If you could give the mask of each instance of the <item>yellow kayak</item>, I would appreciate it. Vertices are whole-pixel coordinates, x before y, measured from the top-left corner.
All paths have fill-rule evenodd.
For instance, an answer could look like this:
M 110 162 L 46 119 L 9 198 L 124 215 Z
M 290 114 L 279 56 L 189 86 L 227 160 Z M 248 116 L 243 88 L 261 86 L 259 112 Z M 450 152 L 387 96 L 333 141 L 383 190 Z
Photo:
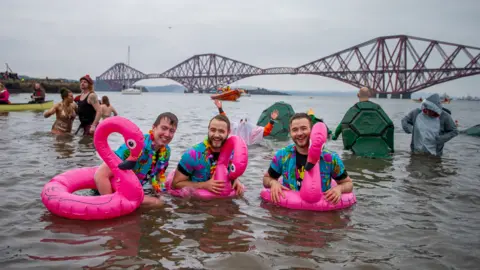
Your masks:
M 0 111 L 6 112 L 13 111 L 25 111 L 29 110 L 36 111 L 42 111 L 47 110 L 53 107 L 54 103 L 53 100 L 49 100 L 51 101 L 46 101 L 43 103 L 31 103 L 33 104 L 26 103 L 18 103 L 4 104 L 0 104 Z

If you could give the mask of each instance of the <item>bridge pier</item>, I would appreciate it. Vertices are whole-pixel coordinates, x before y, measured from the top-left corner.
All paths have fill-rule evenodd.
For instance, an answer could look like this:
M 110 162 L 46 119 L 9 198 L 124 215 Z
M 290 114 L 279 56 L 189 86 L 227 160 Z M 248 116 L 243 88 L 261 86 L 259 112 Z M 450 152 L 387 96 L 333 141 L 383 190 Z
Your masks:
M 403 93 L 402 95 L 402 99 L 411 99 L 411 93 Z
M 388 95 L 385 93 L 378 93 L 377 96 L 377 98 L 388 98 Z
M 391 94 L 391 97 L 389 98 L 394 99 L 400 99 L 401 98 L 401 94 L 395 93 L 397 94 Z

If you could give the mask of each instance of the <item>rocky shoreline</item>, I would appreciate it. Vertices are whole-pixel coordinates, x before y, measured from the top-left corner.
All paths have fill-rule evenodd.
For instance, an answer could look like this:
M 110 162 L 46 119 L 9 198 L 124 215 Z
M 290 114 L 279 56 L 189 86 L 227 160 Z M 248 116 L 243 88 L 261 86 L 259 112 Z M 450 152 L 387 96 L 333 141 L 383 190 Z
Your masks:
M 18 80 L 0 80 L 8 90 L 11 93 L 33 93 L 33 85 L 37 82 L 41 84 L 47 93 L 60 93 L 60 89 L 64 88 L 64 87 L 70 90 L 74 93 L 80 93 L 80 86 L 79 82 L 66 82 L 59 80 L 26 80 L 22 81 Z

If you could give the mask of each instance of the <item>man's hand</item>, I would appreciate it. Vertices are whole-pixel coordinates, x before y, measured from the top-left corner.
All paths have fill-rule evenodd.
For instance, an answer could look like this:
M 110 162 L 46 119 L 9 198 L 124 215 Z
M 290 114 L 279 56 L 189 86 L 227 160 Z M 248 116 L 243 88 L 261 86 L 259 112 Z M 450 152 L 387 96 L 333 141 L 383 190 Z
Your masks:
M 274 110 L 271 114 L 271 116 L 272 120 L 276 120 L 279 114 L 278 110 Z
M 219 100 L 214 100 L 214 103 L 218 109 L 222 108 L 222 102 Z
M 232 187 L 236 192 L 237 196 L 242 196 L 244 192 L 244 186 L 240 181 L 239 179 L 235 179 L 235 180 Z
M 219 194 L 221 192 L 225 185 L 223 180 L 216 180 L 214 179 L 215 175 L 215 173 L 214 173 L 211 178 L 211 179 L 205 182 L 203 188 L 208 190 L 212 192 L 213 193 Z
M 335 187 L 330 189 L 324 193 L 326 200 L 334 204 L 337 204 L 339 201 L 341 197 L 342 193 L 342 187 L 340 186 L 335 186 Z
M 273 203 L 278 203 L 280 200 L 280 196 L 282 196 L 285 200 L 285 195 L 283 191 L 284 190 L 290 190 L 286 187 L 285 187 L 275 180 L 272 180 L 270 183 L 270 187 L 271 199 Z
M 91 125 L 90 128 L 89 132 L 90 134 L 94 134 L 96 127 L 95 125 Z

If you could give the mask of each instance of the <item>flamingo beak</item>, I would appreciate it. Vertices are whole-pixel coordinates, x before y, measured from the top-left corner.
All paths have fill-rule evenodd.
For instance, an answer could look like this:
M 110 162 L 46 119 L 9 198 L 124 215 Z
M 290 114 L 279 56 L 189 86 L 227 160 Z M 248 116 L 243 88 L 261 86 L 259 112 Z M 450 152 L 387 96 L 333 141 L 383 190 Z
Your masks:
M 135 167 L 136 163 L 136 161 L 132 160 L 126 160 L 124 161 L 118 165 L 118 168 L 122 170 L 131 170 Z

